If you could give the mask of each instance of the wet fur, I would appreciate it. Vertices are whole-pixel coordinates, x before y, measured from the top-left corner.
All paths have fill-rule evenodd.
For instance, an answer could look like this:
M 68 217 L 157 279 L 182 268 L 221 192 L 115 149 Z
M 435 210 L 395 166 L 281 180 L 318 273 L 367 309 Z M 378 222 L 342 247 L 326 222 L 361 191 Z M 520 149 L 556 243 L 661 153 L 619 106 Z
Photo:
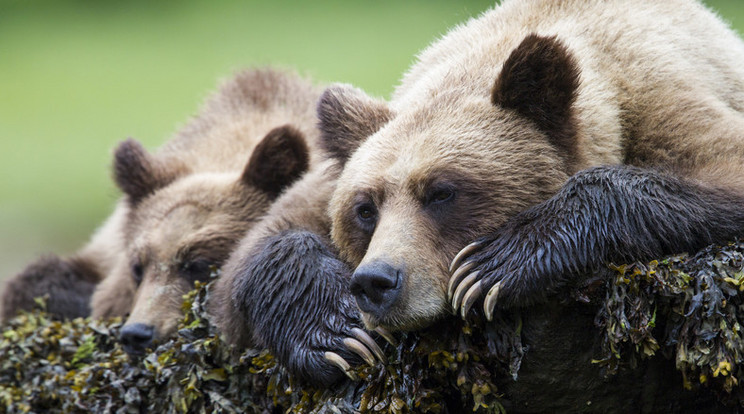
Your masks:
M 209 312 L 224 338 L 239 351 L 247 347 L 265 347 L 273 351 L 280 362 L 301 379 L 329 385 L 343 377 L 343 373 L 322 359 L 325 350 L 335 352 L 352 362 L 360 362 L 341 342 L 352 328 L 360 326 L 359 314 L 348 291 L 349 268 L 339 257 L 329 238 L 331 223 L 327 208 L 341 170 L 341 162 L 334 160 L 344 151 L 350 151 L 357 147 L 371 131 L 378 129 L 387 119 L 388 114 L 386 110 L 367 117 L 347 111 L 340 119 L 319 119 L 319 129 L 324 137 L 325 161 L 313 165 L 309 171 L 274 202 L 264 218 L 249 231 L 230 256 L 212 290 L 209 302 Z M 346 87 L 332 87 L 321 96 L 318 104 L 319 112 L 328 106 L 337 107 L 339 101 L 358 98 L 360 92 Z M 375 108 L 385 108 L 384 101 L 365 97 L 363 101 Z M 344 128 L 348 121 L 354 128 Z M 363 123 L 357 126 L 351 119 Z
M 95 289 L 110 271 L 121 264 L 123 246 L 122 227 L 129 209 L 127 203 L 119 202 L 113 213 L 100 228 L 96 231 L 87 245 L 70 257 L 64 258 L 53 255 L 44 256 L 28 265 L 22 272 L 7 280 L 0 298 L 0 320 L 8 320 L 20 310 L 31 310 L 36 306 L 34 297 L 47 297 L 47 310 L 52 317 L 62 319 L 90 315 L 90 300 Z M 111 295 L 114 300 L 108 304 L 116 307 L 118 302 L 127 298 L 131 299 L 130 290 L 117 287 L 116 295 Z
M 37 297 L 45 299 L 45 309 L 53 316 L 63 315 L 68 318 L 85 317 L 90 313 L 90 306 L 89 299 L 100 277 L 96 268 L 91 264 L 75 258 L 63 259 L 53 255 L 49 255 L 41 258 L 28 266 L 18 275 L 6 284 L 5 290 L 0 311 L 0 319 L 6 320 L 14 316 L 19 309 L 29 310 L 33 308 Z
M 352 328 L 361 326 L 360 315 L 348 290 L 349 267 L 338 256 L 329 239 L 330 221 L 326 210 L 340 170 L 334 161 L 328 160 L 317 165 L 276 200 L 265 217 L 248 232 L 227 261 L 210 294 L 209 311 L 223 338 L 239 352 L 245 348 L 267 347 L 288 370 L 304 381 L 317 381 L 326 385 L 333 384 L 343 377 L 343 373 L 323 360 L 324 351 L 333 351 L 353 362 L 360 361 L 341 344 Z
M 343 338 L 351 336 L 350 328 L 362 326 L 358 309 L 348 289 L 348 281 L 351 271 L 347 265 L 339 260 L 337 254 L 330 246 L 330 241 L 311 232 L 300 230 L 290 230 L 264 239 L 255 251 L 249 253 L 239 269 L 246 277 L 237 280 L 233 287 L 233 301 L 251 329 L 257 346 L 268 348 L 286 368 L 298 378 L 309 383 L 320 383 L 327 386 L 343 378 L 343 373 L 324 359 L 324 352 L 331 349 L 353 364 L 361 363 L 360 358 L 345 348 L 342 342 Z
M 503 279 L 498 305 L 506 307 L 524 306 L 543 302 L 569 282 L 578 283 L 577 275 L 592 274 L 610 261 L 618 264 L 636 261 L 646 261 L 677 252 L 694 252 L 712 243 L 727 241 L 744 234 L 744 196 L 665 173 L 628 166 L 591 168 L 575 174 L 557 194 L 546 201 L 530 208 L 510 219 L 494 233 L 480 240 L 486 245 L 470 259 L 484 272 L 483 282 L 490 286 Z

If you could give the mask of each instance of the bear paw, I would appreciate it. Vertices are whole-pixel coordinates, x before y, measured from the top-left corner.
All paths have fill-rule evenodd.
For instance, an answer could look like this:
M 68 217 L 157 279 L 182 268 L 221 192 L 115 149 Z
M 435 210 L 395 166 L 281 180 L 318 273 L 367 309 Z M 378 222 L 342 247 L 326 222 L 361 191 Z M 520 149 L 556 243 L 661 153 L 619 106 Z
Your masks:
M 46 297 L 46 311 L 53 317 L 60 319 L 82 317 L 88 316 L 90 312 L 89 301 L 97 282 L 101 278 L 95 269 L 95 265 L 84 260 L 75 258 L 63 259 L 53 255 L 49 255 L 40 258 L 26 267 L 22 272 L 7 281 L 0 302 L 0 319 L 6 320 L 14 316 L 20 310 L 32 310 L 36 305 L 35 297 Z
M 563 250 L 553 243 L 558 237 L 546 229 L 550 228 L 540 221 L 525 220 L 523 216 L 517 216 L 491 235 L 467 246 L 456 255 L 449 268 L 451 276 L 448 286 L 448 299 L 452 304 L 454 310 L 464 319 L 477 301 L 483 300 L 483 311 L 487 320 L 491 321 L 497 305 L 503 308 L 531 305 L 545 301 L 548 294 L 565 285 L 567 260 L 559 252 Z
M 363 330 L 355 327 L 350 330 L 353 337 L 346 337 L 341 340 L 345 348 L 346 352 L 340 351 L 344 354 L 349 355 L 349 351 L 355 354 L 352 358 L 361 357 L 369 366 L 375 366 L 379 361 L 384 363 L 385 359 L 384 354 L 372 337 Z M 325 351 L 323 356 L 326 361 L 338 367 L 349 379 L 354 380 L 358 379 L 353 371 L 351 363 L 337 352 L 331 351 Z
M 351 367 L 365 362 L 373 366 L 384 359 L 384 355 L 371 336 L 363 330 L 358 310 L 348 289 L 349 269 L 330 248 L 330 244 L 314 233 L 302 230 L 290 230 L 267 238 L 249 254 L 237 270 L 239 276 L 233 286 L 233 301 L 245 320 L 257 343 L 269 349 L 289 372 L 304 381 L 327 386 L 339 381 L 344 375 L 355 380 Z

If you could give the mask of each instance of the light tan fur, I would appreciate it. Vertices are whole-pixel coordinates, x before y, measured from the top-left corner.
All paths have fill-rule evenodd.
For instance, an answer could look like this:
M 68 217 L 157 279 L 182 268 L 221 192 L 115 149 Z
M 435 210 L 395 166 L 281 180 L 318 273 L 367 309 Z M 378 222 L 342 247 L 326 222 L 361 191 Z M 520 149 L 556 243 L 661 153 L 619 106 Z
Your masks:
M 120 243 L 121 254 L 94 294 L 92 301 L 93 316 L 98 317 L 130 314 L 126 324 L 141 323 L 154 326 L 159 336 L 166 336 L 175 330 L 184 294 L 193 287 L 193 282 L 179 274 L 195 254 L 219 266 L 247 230 L 267 211 L 273 200 L 261 191 L 241 182 L 241 175 L 255 147 L 271 129 L 289 123 L 303 134 L 311 149 L 310 164 L 315 164 L 317 155 L 315 150 L 318 134 L 315 124 L 315 106 L 320 90 L 310 82 L 293 74 L 268 69 L 246 70 L 225 83 L 206 103 L 199 114 L 152 156 L 161 165 L 183 171 L 176 180 L 136 204 L 127 214 L 126 222 L 114 236 L 102 238 L 100 245 L 114 240 Z M 137 290 L 133 281 L 132 268 L 138 264 L 144 267 L 142 283 Z M 99 246 L 92 246 L 89 250 L 96 251 Z
M 647 167 L 663 167 L 717 186 L 744 189 L 744 43 L 717 17 L 697 2 L 686 0 L 562 0 L 510 0 L 454 29 L 422 52 L 397 89 L 389 105 L 396 117 L 368 139 L 353 155 L 342 174 L 330 206 L 333 223 L 332 235 L 345 259 L 356 266 L 382 259 L 404 270 L 404 286 L 397 304 L 384 321 L 365 315 L 368 328 L 381 325 L 395 329 L 412 329 L 424 326 L 449 311 L 446 301 L 447 265 L 458 250 L 477 237 L 495 229 L 510 216 L 553 195 L 572 173 L 591 166 L 624 163 Z M 493 86 L 507 57 L 528 35 L 554 36 L 568 48 L 580 68 L 580 84 L 574 107 L 578 145 L 577 163 L 569 170 L 564 169 L 562 157 L 535 126 L 511 111 L 495 106 L 491 100 Z M 448 226 L 434 221 L 422 211 L 421 195 L 428 181 L 447 176 L 473 190 L 458 192 L 459 226 Z M 379 210 L 379 221 L 366 249 L 352 244 L 357 231 L 350 218 L 355 199 L 361 195 L 371 197 Z

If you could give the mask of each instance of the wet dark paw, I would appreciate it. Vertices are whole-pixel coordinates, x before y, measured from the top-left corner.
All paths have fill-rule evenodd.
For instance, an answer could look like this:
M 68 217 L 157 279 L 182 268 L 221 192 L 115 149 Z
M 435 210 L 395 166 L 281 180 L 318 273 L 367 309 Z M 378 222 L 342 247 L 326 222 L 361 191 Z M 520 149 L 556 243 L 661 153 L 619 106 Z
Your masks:
M 354 379 L 352 367 L 364 363 L 374 365 L 383 359 L 382 351 L 372 338 L 362 328 L 357 308 L 348 290 L 350 270 L 343 262 L 339 261 L 327 242 L 313 233 L 294 230 L 267 238 L 246 260 L 234 287 L 233 300 L 246 318 L 256 342 L 268 348 L 291 374 L 310 384 L 327 386 L 341 380 L 345 375 Z
M 547 294 L 564 285 L 564 261 L 558 259 L 557 248 L 550 242 L 556 238 L 543 232 L 535 232 L 533 224 L 514 220 L 503 227 L 494 234 L 468 245 L 457 254 L 450 266 L 451 277 L 448 287 L 448 298 L 451 302 L 454 310 L 464 319 L 472 307 L 482 303 L 482 310 L 487 320 L 491 321 L 496 307 L 506 308 L 525 306 L 542 302 L 547 299 Z

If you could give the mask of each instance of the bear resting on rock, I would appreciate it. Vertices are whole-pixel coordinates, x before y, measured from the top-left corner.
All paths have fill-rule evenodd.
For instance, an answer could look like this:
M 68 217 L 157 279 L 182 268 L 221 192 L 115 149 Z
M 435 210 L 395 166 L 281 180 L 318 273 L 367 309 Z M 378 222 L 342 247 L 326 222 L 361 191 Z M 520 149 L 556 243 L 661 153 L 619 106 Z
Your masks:
M 529 411 L 530 402 L 543 397 L 568 408 L 603 399 L 615 410 L 657 411 L 682 388 L 679 381 L 656 393 L 644 376 L 654 376 L 653 384 L 675 381 L 658 374 L 675 370 L 657 360 L 620 378 L 604 382 L 591 362 L 593 311 L 581 313 L 573 306 L 555 307 L 556 300 L 583 281 L 580 277 L 614 261 L 644 260 L 676 252 L 689 251 L 744 235 L 744 42 L 699 2 L 688 0 L 658 1 L 510 0 L 456 28 L 422 52 L 387 105 L 343 84 L 329 88 L 317 105 L 324 146 L 344 168 L 329 203 L 331 238 L 305 230 L 265 237 L 251 255 L 231 257 L 228 268 L 233 312 L 240 314 L 257 342 L 270 348 L 290 370 L 310 380 L 333 383 L 347 367 L 376 353 L 374 347 L 360 351 L 355 334 L 360 325 L 351 308 L 354 297 L 366 328 L 383 332 L 424 328 L 452 313 L 489 320 L 502 309 L 521 309 L 526 343 L 530 345 L 519 378 L 505 393 L 516 411 Z M 606 396 L 622 384 L 624 406 Z M 569 327 L 551 325 L 569 319 Z

